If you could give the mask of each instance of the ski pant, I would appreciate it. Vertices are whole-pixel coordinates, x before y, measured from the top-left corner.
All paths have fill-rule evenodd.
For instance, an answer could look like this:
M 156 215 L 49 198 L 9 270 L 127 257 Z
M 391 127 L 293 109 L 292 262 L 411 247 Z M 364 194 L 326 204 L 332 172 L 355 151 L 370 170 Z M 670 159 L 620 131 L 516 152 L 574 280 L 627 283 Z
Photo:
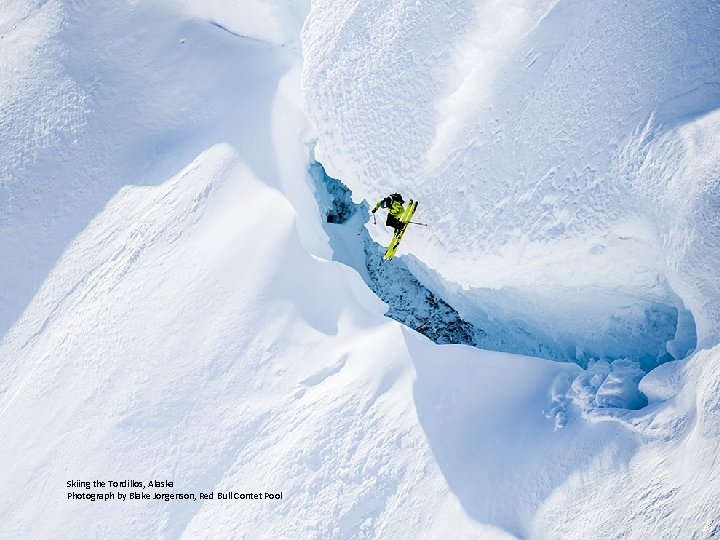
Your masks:
M 404 223 L 400 220 L 394 216 L 388 213 L 386 221 L 386 225 L 392 227 L 397 230 L 400 230 L 404 225 Z

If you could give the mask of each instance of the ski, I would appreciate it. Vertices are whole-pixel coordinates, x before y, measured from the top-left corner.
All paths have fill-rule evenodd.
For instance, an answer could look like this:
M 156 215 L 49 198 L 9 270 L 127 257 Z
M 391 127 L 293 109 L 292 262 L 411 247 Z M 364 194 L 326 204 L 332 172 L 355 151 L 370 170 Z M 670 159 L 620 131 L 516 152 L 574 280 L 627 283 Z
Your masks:
M 400 230 L 396 230 L 386 251 L 383 258 L 386 260 L 391 260 L 394 256 L 407 228 L 410 223 L 418 204 L 417 202 L 411 200 L 402 215 L 400 219 L 404 224 Z

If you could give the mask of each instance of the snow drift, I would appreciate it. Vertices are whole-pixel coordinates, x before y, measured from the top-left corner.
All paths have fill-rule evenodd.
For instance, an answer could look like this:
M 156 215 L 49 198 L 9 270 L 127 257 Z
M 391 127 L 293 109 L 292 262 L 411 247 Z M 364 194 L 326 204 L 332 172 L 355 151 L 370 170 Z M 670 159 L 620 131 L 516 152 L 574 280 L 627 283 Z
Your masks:
M 715 221 L 712 85 L 712 18 L 695 3 L 650 20 L 656 7 L 594 7 L 595 33 L 617 29 L 610 44 L 636 54 L 652 33 L 633 27 L 645 8 L 647 28 L 693 30 L 675 35 L 698 44 L 697 58 L 680 73 L 667 66 L 663 87 L 622 93 L 610 128 L 589 108 L 583 130 L 576 114 L 605 96 L 615 56 L 595 75 L 597 91 L 577 102 L 571 54 L 594 56 L 579 32 L 585 17 L 577 3 L 532 4 L 456 3 L 453 13 L 406 3 L 314 3 L 304 32 L 305 106 L 318 129 L 310 128 L 301 104 L 298 41 L 304 3 L 50 1 L 6 1 L 0 17 L 0 336 L 0 462 L 0 536 L 7 538 L 429 538 L 710 537 L 717 536 L 720 346 L 704 346 L 715 334 Z M 624 298 L 631 314 L 618 321 L 642 330 L 637 313 L 675 313 L 676 356 L 693 346 L 693 317 L 684 318 L 677 294 L 697 321 L 699 350 L 687 360 L 667 362 L 644 376 L 632 361 L 594 359 L 586 371 L 577 365 L 456 345 L 439 346 L 384 316 L 386 308 L 350 267 L 337 263 L 307 171 L 310 143 L 318 137 L 325 161 L 364 198 L 386 190 L 380 171 L 420 197 L 441 236 L 408 236 L 409 265 L 478 319 L 501 314 L 525 323 L 542 343 L 568 347 L 589 323 L 563 327 L 574 286 L 590 300 L 601 282 L 610 300 L 579 302 L 576 313 L 598 322 Z M 90 501 L 68 499 L 68 480 L 172 480 L 172 492 L 283 491 L 282 501 Z M 546 122 L 558 120 L 562 83 L 567 80 L 567 128 L 579 145 L 615 133 L 592 162 L 598 171 L 584 201 L 568 191 L 570 170 L 583 177 L 588 153 L 555 153 L 565 146 L 547 144 Z M 528 71 L 545 93 L 495 92 L 499 72 L 518 85 Z M 667 95 L 695 76 L 704 89 L 655 107 L 652 98 Z M 504 151 L 513 145 L 519 129 L 517 162 L 487 149 L 490 134 Z M 474 176 L 483 166 L 483 189 L 454 180 L 461 171 Z M 682 47 L 648 53 L 647 59 L 688 57 Z M 551 165 L 559 172 L 530 189 L 531 179 Z M 539 51 L 510 70 L 530 40 Z M 481 115 L 505 119 L 491 132 Z M 444 211 L 459 206 L 469 226 Z M 472 293 L 497 304 L 485 309 Z M 681 202 L 669 195 L 687 185 Z M 505 206 L 496 197 L 509 184 Z M 522 165 L 529 174 L 505 176 Z M 589 341 L 607 348 L 607 336 Z M 477 55 L 487 64 L 475 72 Z

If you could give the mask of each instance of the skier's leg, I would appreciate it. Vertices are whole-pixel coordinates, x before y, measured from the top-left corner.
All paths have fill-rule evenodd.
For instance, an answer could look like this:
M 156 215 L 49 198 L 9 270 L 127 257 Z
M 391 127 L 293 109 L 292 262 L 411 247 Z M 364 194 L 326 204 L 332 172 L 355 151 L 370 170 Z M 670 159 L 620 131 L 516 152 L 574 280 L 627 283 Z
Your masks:
M 404 225 L 402 221 L 395 217 L 395 216 L 388 214 L 386 221 L 386 225 L 391 227 L 397 231 L 401 229 Z

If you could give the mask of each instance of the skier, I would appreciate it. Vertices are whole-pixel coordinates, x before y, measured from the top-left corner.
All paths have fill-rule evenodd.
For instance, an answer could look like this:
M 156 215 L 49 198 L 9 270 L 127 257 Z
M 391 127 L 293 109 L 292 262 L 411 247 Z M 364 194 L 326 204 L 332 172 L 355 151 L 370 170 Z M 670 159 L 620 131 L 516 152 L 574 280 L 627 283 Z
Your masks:
M 405 202 L 399 193 L 394 193 L 377 202 L 372 211 L 374 215 L 380 207 L 387 208 L 388 212 L 386 221 L 386 225 L 394 228 L 394 233 L 386 252 L 383 259 L 389 260 L 393 258 L 409 223 L 416 223 L 411 221 L 412 218 L 418 205 L 417 201 L 410 200 L 407 209 L 403 206 Z M 375 222 L 375 217 L 373 216 Z
M 392 227 L 396 232 L 401 230 L 406 224 L 400 219 L 405 211 L 404 204 L 405 202 L 400 193 L 394 193 L 378 201 L 372 211 L 374 215 L 379 208 L 387 208 L 388 212 L 386 221 L 386 225 Z

